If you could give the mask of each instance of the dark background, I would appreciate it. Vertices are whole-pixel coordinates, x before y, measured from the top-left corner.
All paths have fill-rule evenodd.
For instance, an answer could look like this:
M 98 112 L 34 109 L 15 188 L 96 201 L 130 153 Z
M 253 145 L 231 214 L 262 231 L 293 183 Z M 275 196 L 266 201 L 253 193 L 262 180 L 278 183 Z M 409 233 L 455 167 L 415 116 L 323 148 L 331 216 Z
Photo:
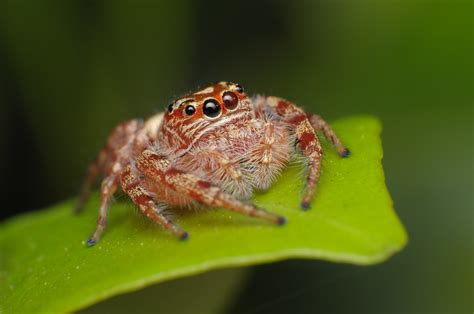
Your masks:
M 388 262 L 374 267 L 359 267 L 310 261 L 291 261 L 256 267 L 228 302 L 228 311 L 260 313 L 356 312 L 471 313 L 474 309 L 474 287 L 473 136 L 474 68 L 473 1 L 422 0 L 300 1 L 191 1 L 52 1 L 19 1 L 0 2 L 0 150 L 1 218 L 44 207 L 76 195 L 85 170 L 113 127 L 122 120 L 149 115 L 164 108 L 173 98 L 210 82 L 229 80 L 241 83 L 249 93 L 273 94 L 284 97 L 330 120 L 357 113 L 377 115 L 383 123 L 384 163 L 388 186 L 398 212 L 410 235 L 409 247 Z

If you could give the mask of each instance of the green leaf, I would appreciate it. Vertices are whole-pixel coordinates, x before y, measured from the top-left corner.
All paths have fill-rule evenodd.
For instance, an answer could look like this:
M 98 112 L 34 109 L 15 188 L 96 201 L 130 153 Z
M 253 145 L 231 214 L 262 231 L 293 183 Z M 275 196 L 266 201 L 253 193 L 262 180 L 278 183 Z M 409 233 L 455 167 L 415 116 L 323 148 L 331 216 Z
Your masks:
M 392 202 L 386 188 L 382 166 L 381 127 L 379 122 L 371 117 L 364 116 L 341 119 L 332 125 L 353 153 L 349 158 L 341 159 L 324 140 L 325 151 L 322 174 L 316 197 L 309 212 L 298 209 L 303 183 L 301 167 L 289 167 L 278 181 L 268 192 L 257 195 L 253 200 L 259 205 L 287 217 L 287 225 L 279 227 L 223 210 L 178 213 L 177 220 L 190 234 L 190 239 L 182 243 L 141 217 L 126 198 L 111 207 L 108 227 L 101 241 L 92 248 L 85 247 L 84 241 L 94 229 L 98 205 L 97 195 L 88 204 L 85 213 L 79 216 L 72 215 L 73 200 L 48 209 L 16 217 L 1 225 L 0 240 L 2 257 L 0 269 L 0 312 L 9 313 L 73 311 L 120 293 L 135 290 L 150 284 L 203 272 L 211 269 L 255 264 L 291 258 L 309 258 L 365 265 L 383 261 L 406 244 L 407 236 L 392 208 Z
M 209 271 L 201 274 L 159 283 L 147 288 L 110 298 L 104 301 L 86 308 L 77 313 L 82 314 L 125 313 L 155 313 L 204 314 L 227 313 L 233 304 L 236 298 L 236 294 L 240 294 L 242 287 L 246 285 L 252 272 L 250 267 L 234 267 Z M 139 311 L 136 310 L 139 305 Z

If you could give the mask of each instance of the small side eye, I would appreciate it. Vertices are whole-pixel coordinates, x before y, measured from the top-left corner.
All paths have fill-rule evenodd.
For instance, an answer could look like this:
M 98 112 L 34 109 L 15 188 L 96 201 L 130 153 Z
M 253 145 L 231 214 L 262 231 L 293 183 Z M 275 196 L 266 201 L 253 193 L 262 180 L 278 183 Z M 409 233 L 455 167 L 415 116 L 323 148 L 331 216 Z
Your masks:
M 186 107 L 184 111 L 186 115 L 190 116 L 194 114 L 196 110 L 194 106 L 190 105 L 186 106 Z
M 173 105 L 175 104 L 171 103 L 168 105 L 168 112 L 172 112 L 173 108 Z
M 235 87 L 235 91 L 237 91 L 239 93 L 243 93 L 244 91 L 243 87 L 239 84 L 236 84 Z
M 226 108 L 230 110 L 234 109 L 237 107 L 238 103 L 238 98 L 233 92 L 227 91 L 225 92 L 224 93 L 222 99 Z
M 219 103 L 214 99 L 209 99 L 205 101 L 203 105 L 203 113 L 207 116 L 213 118 L 218 116 L 220 112 L 221 109 Z

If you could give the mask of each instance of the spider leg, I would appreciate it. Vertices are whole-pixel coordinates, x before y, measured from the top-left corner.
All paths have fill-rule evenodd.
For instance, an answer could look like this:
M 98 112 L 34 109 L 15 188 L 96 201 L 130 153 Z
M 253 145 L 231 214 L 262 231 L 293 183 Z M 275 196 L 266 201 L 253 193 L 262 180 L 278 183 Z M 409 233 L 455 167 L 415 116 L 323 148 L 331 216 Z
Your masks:
M 297 141 L 297 144 L 301 150 L 303 155 L 308 158 L 308 173 L 302 199 L 300 204 L 301 208 L 306 210 L 310 208 L 310 203 L 314 196 L 316 191 L 316 187 L 319 180 L 321 167 L 322 147 L 319 139 L 305 112 L 294 104 L 281 98 L 271 96 L 266 99 L 268 104 L 284 121 L 288 123 L 293 127 Z
M 98 241 L 106 226 L 108 209 L 113 196 L 117 189 L 122 169 L 128 164 L 133 152 L 133 148 L 136 143 L 137 134 L 143 124 L 139 121 L 134 120 L 122 123 L 115 130 L 109 138 L 104 153 L 100 153 L 99 157 L 104 154 L 107 156 L 98 159 L 104 163 L 100 166 L 105 174 L 105 178 L 102 182 L 100 190 L 100 205 L 97 223 L 95 231 L 87 243 L 90 247 Z M 86 180 L 85 187 L 85 194 L 80 198 L 80 202 L 84 202 L 90 192 L 91 184 L 88 183 L 94 180 Z M 96 166 L 92 165 L 92 173 L 91 178 L 95 173 L 95 169 L 99 168 L 100 162 Z M 105 158 L 105 162 L 101 160 Z
M 101 198 L 100 203 L 99 213 L 97 221 L 96 229 L 91 238 L 87 241 L 87 245 L 90 246 L 94 245 L 100 238 L 101 235 L 105 229 L 107 221 L 108 208 L 112 199 L 114 193 L 116 192 L 118 184 L 118 179 L 116 174 L 111 174 L 102 181 L 100 193 Z
M 170 161 L 150 150 L 145 150 L 137 159 L 137 167 L 145 176 L 159 184 L 162 184 L 171 189 L 191 199 L 203 204 L 213 207 L 220 207 L 246 215 L 259 218 L 275 224 L 281 225 L 285 223 L 285 218 L 281 216 L 268 212 L 249 203 L 245 203 L 238 200 L 232 196 L 223 192 L 219 187 L 214 186 L 210 183 L 201 179 L 194 175 L 179 170 L 173 167 Z
M 116 161 L 124 158 L 126 153 L 120 151 L 125 147 L 131 146 L 137 132 L 142 126 L 143 122 L 136 120 L 130 120 L 132 121 L 127 121 L 120 124 L 116 127 L 109 137 L 106 145 L 99 153 L 95 160 L 89 165 L 84 181 L 78 201 L 75 207 L 75 212 L 79 213 L 83 208 L 90 195 L 93 186 L 96 181 L 97 177 L 105 172 L 110 173 Z
M 85 204 L 89 198 L 91 193 L 92 188 L 94 185 L 98 177 L 101 173 L 106 162 L 108 154 L 109 155 L 107 146 L 100 151 L 100 152 L 96 159 L 89 165 L 81 190 L 78 201 L 74 209 L 74 212 L 77 213 L 81 212 L 83 209 Z
M 121 175 L 121 184 L 123 191 L 129 195 L 132 200 L 145 215 L 150 219 L 161 226 L 168 231 L 182 240 L 187 239 L 188 233 L 164 215 L 163 209 L 159 208 L 147 191 L 144 180 L 134 173 L 130 165 L 124 169 Z
M 316 130 L 320 130 L 324 135 L 333 145 L 338 153 L 341 157 L 345 157 L 349 156 L 350 152 L 342 143 L 339 139 L 336 134 L 327 122 L 318 115 L 312 114 L 308 114 L 311 124 Z

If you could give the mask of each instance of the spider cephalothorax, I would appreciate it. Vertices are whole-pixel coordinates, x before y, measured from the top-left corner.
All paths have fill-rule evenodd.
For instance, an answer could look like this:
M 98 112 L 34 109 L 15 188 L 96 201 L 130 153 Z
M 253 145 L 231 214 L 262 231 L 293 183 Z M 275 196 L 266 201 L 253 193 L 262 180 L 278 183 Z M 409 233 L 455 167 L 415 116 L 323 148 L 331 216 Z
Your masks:
M 177 150 L 181 149 L 188 150 L 201 140 L 203 135 L 208 134 L 218 128 L 234 122 L 238 120 L 243 120 L 248 121 L 252 119 L 253 108 L 251 102 L 244 93 L 243 89 L 240 85 L 226 82 L 221 82 L 214 85 L 176 100 L 168 106 L 168 110 L 164 114 L 162 127 L 158 135 L 160 143 L 167 146 L 172 150 Z
M 101 187 L 101 203 L 97 227 L 88 244 L 93 245 L 99 238 L 105 227 L 108 207 L 112 196 L 120 184 L 122 189 L 143 212 L 147 216 L 181 239 L 187 238 L 188 234 L 166 216 L 163 212 L 174 206 L 203 205 L 214 207 L 220 207 L 263 219 L 281 225 L 286 221 L 283 217 L 266 211 L 246 201 L 255 189 L 266 190 L 296 152 L 302 154 L 308 169 L 306 183 L 301 202 L 302 209 L 308 209 L 319 180 L 322 150 L 316 131 L 320 130 L 333 144 L 342 157 L 348 156 L 349 152 L 341 143 L 328 124 L 317 115 L 306 113 L 290 102 L 281 98 L 259 96 L 249 99 L 239 84 L 220 82 L 206 88 L 175 100 L 164 113 L 159 113 L 145 121 L 133 120 L 120 124 L 111 135 L 106 146 L 90 166 L 78 208 L 82 207 L 89 194 L 90 188 L 98 174 L 105 175 Z

